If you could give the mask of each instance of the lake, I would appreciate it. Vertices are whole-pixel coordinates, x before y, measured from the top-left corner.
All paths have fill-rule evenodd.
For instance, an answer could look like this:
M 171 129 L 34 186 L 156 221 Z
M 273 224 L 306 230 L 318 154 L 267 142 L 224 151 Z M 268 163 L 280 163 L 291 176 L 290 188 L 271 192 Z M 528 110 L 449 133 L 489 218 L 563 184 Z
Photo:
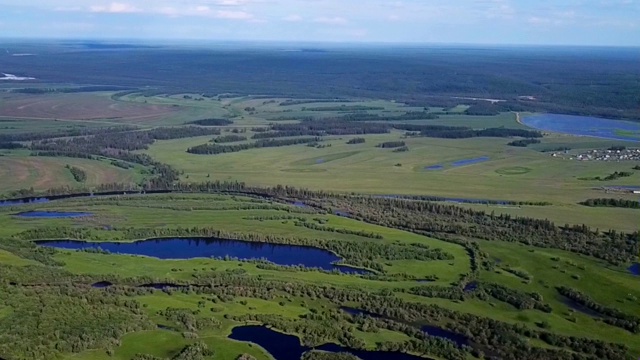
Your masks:
M 277 360 L 299 360 L 304 353 L 313 349 L 309 347 L 301 345 L 300 341 L 298 337 L 281 333 L 270 329 L 264 326 L 254 325 L 242 326 L 233 328 L 232 332 L 229 338 L 234 340 L 254 343 L 262 347 L 268 352 Z M 350 349 L 336 344 L 325 344 L 314 348 L 318 350 L 332 352 L 348 352 L 358 357 L 363 360 L 423 360 L 427 358 L 396 352 L 371 351 Z
M 45 218 L 50 219 L 55 218 L 53 219 L 60 218 L 71 218 L 86 217 L 91 216 L 94 214 L 83 212 L 68 212 L 46 211 L 30 211 L 26 212 L 22 212 L 14 215 L 23 218 Z
M 591 117 L 553 114 L 540 114 L 536 115 L 523 117 L 521 121 L 525 125 L 538 130 L 575 135 L 582 136 L 587 136 L 617 140 L 632 141 L 640 141 L 640 123 L 618 120 Z
M 89 242 L 65 240 L 47 241 L 36 241 L 38 245 L 63 249 L 81 250 L 86 249 L 101 249 L 114 253 L 149 256 L 161 259 L 185 259 L 219 257 L 227 256 L 242 259 L 265 259 L 276 264 L 289 266 L 300 265 L 307 267 L 319 268 L 330 271 L 336 269 L 346 273 L 369 273 L 369 271 L 332 264 L 341 258 L 328 251 L 312 247 L 252 242 L 213 238 L 174 238 L 172 239 L 152 239 L 128 243 L 110 242 Z

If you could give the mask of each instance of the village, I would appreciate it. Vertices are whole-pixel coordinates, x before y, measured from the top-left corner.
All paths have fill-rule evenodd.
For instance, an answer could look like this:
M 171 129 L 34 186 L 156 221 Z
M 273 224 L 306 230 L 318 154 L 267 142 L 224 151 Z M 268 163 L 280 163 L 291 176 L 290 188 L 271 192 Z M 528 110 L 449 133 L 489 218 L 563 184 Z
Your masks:
M 623 148 L 615 149 L 611 148 L 609 149 L 596 149 L 581 153 L 576 155 L 563 152 L 556 152 L 552 153 L 552 157 L 567 157 L 571 160 L 588 161 L 640 161 L 640 148 Z

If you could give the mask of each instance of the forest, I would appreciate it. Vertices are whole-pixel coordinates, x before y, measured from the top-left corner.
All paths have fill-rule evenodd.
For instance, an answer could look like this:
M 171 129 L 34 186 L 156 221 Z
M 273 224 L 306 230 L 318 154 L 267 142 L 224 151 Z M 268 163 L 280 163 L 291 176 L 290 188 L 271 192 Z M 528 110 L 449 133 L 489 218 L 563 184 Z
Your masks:
M 634 63 L 638 56 L 637 49 L 573 48 L 548 48 L 486 47 L 475 49 L 452 47 L 430 47 L 400 48 L 390 51 L 383 49 L 335 49 L 330 46 L 320 52 L 295 52 L 283 53 L 276 48 L 241 51 L 222 48 L 191 51 L 178 48 L 139 47 L 106 52 L 98 48 L 88 48 L 79 52 L 67 51 L 68 45 L 60 44 L 42 51 L 49 56 L 4 59 L 5 66 L 18 73 L 23 73 L 52 82 L 90 85 L 103 84 L 125 88 L 151 86 L 170 93 L 198 92 L 206 94 L 268 94 L 305 99 L 320 98 L 332 103 L 337 98 L 383 98 L 424 106 L 455 106 L 446 103 L 461 101 L 450 97 L 480 97 L 506 100 L 490 106 L 481 102 L 469 100 L 471 113 L 486 114 L 496 111 L 537 111 L 619 118 L 640 119 L 637 102 L 639 72 Z M 172 72 L 171 80 L 154 76 L 168 69 Z M 92 64 L 104 64 L 100 73 L 92 71 Z M 128 63 L 126 70 L 118 65 L 124 61 Z M 598 84 L 592 87 L 582 85 L 588 83 Z M 292 70 L 291 63 L 298 65 Z

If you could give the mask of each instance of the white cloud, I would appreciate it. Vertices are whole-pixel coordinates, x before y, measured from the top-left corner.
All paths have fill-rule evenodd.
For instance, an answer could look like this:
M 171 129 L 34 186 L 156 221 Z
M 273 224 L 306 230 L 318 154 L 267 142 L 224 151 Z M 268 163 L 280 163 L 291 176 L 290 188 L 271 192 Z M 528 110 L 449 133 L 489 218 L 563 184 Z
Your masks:
M 314 22 L 319 23 L 333 25 L 346 25 L 348 22 L 348 20 L 342 17 L 319 17 L 314 19 Z
M 130 4 L 114 2 L 110 4 L 105 6 L 99 5 L 89 7 L 91 12 L 100 13 L 133 13 L 140 12 L 140 9 Z

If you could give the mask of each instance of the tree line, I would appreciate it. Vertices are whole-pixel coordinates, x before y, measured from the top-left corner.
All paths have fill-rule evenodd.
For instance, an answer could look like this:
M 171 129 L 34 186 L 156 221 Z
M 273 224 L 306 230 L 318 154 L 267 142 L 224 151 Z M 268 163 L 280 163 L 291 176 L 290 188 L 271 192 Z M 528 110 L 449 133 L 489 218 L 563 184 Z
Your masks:
M 636 200 L 632 200 L 611 198 L 599 198 L 595 199 L 587 199 L 579 204 L 591 207 L 614 207 L 623 208 L 640 209 L 640 201 Z
M 230 145 L 204 144 L 192 147 L 187 149 L 187 152 L 192 154 L 209 155 L 236 152 L 257 148 L 274 147 L 288 146 L 301 144 L 305 144 L 322 141 L 320 137 L 312 137 L 310 138 L 280 139 L 281 140 L 267 139 L 259 140 L 251 143 L 247 143 Z
M 228 119 L 218 118 L 206 118 L 204 119 L 200 119 L 187 122 L 186 124 L 190 124 L 202 126 L 227 126 L 233 124 L 234 122 Z
M 507 144 L 507 145 L 517 147 L 526 147 L 529 145 L 541 143 L 541 141 L 537 139 L 529 138 L 527 139 L 515 140 L 508 143 Z
M 245 136 L 233 134 L 229 134 L 229 135 L 220 136 L 213 139 L 212 138 L 212 142 L 217 143 L 230 143 L 235 142 L 246 141 L 247 137 Z
M 385 142 L 377 144 L 376 147 L 383 148 L 395 148 L 406 147 L 406 143 L 403 141 L 388 141 L 390 142 Z
M 66 165 L 66 168 L 69 170 L 73 177 L 76 182 L 78 182 L 82 183 L 86 181 L 87 177 L 87 175 L 85 171 L 79 168 L 74 166 Z
M 624 313 L 619 310 L 599 304 L 587 295 L 575 289 L 566 286 L 562 286 L 557 288 L 558 293 L 567 298 L 596 312 L 603 316 L 602 321 L 610 325 L 624 329 L 635 334 L 640 333 L 640 317 L 638 316 Z

